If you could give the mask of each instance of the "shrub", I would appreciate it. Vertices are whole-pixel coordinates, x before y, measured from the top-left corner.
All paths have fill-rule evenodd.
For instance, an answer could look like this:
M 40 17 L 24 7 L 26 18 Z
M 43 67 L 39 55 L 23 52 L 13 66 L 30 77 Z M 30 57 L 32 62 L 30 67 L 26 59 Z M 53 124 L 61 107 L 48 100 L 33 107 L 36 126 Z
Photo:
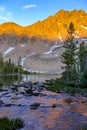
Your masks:
M 87 125 L 85 125 L 79 130 L 87 130 Z
M 75 82 L 73 81 L 69 81 L 68 83 L 67 81 L 67 86 L 74 87 L 75 87 Z
M 2 117 L 4 118 L 0 118 L 0 130 L 17 130 L 18 128 L 22 128 L 23 126 L 23 122 L 20 118 L 14 119 L 9 119 L 6 117 Z
M 83 74 L 82 78 L 81 79 L 81 87 L 83 88 L 87 88 L 87 69 Z

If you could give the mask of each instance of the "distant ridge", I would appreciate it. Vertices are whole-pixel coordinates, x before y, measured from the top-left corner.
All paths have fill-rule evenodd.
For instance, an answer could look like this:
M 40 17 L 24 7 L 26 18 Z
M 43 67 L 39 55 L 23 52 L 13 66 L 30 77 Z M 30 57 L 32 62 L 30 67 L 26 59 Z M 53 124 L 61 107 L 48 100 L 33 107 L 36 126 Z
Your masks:
M 76 30 L 76 35 L 80 36 L 81 37 L 87 37 L 87 14 L 86 12 L 82 10 L 78 10 L 66 11 L 62 9 L 63 10 L 61 10 L 54 15 L 52 16 L 50 16 L 46 19 L 42 21 L 39 21 L 29 26 L 23 27 L 17 24 L 12 22 L 8 22 L 6 23 L 0 24 L 0 34 L 12 34 L 14 33 L 19 36 L 22 35 L 27 35 L 29 37 L 39 37 L 43 39 L 53 40 L 60 39 L 60 38 L 65 39 L 67 35 L 67 29 L 69 25 L 70 22 L 73 22 Z

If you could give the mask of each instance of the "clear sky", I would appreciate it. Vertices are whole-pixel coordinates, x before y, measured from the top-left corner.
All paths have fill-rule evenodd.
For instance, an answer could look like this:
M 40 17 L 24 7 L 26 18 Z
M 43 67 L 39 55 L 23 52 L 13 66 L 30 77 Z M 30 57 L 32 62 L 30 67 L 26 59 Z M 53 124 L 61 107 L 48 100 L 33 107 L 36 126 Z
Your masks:
M 82 9 L 87 12 L 87 0 L 0 0 L 0 24 L 6 22 L 14 22 L 23 26 L 31 25 L 32 24 L 40 20 L 42 20 L 46 18 L 51 15 L 53 15 L 59 11 L 60 9 L 71 10 L 76 9 L 80 9 L 78 10 Z

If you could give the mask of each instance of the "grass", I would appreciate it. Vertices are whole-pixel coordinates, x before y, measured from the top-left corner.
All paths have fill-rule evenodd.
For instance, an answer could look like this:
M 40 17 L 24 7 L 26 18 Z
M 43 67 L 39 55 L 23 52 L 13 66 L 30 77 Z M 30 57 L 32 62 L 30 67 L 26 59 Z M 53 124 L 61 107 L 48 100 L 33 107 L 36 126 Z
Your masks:
M 55 92 L 61 92 L 72 93 L 70 94 L 75 93 L 87 93 L 87 88 L 82 88 L 78 85 L 74 86 L 74 84 L 72 83 L 66 83 L 65 81 L 58 79 L 54 81 L 54 80 L 49 81 L 51 80 L 47 81 L 48 85 L 47 90 L 49 90 Z
M 85 125 L 79 130 L 87 130 L 87 125 Z
M 6 117 L 2 117 L 4 118 L 0 118 L 0 130 L 16 130 L 23 127 L 23 121 L 19 118 L 13 119 L 9 119 Z

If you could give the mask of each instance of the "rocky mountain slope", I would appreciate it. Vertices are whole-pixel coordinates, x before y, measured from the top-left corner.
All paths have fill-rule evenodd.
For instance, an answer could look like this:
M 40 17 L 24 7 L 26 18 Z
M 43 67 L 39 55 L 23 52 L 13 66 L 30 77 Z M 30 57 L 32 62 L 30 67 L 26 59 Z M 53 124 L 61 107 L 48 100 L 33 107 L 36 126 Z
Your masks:
M 32 72 L 51 73 L 61 73 L 61 68 L 62 64 L 60 58 L 61 55 L 63 51 L 62 45 L 64 40 L 67 36 L 67 30 L 70 22 L 72 21 L 74 24 L 76 30 L 75 31 L 75 36 L 79 38 L 79 40 L 84 41 L 84 39 L 87 43 L 87 13 L 82 10 L 74 10 L 69 12 L 69 11 L 60 10 L 60 11 L 55 14 L 54 16 L 50 16 L 46 19 L 43 21 L 39 21 L 36 23 L 30 26 L 23 27 L 14 23 L 10 22 L 1 24 L 0 27 L 0 52 L 3 54 L 4 60 L 8 60 L 10 57 L 14 63 L 17 64 L 19 57 L 21 57 L 21 65 L 23 66 L 24 70 L 25 68 Z
M 10 22 L 1 24 L 0 27 L 0 34 L 6 33 L 9 34 L 15 33 L 17 35 L 27 35 L 29 37 L 39 37 L 45 39 L 49 39 L 53 40 L 57 39 L 58 40 L 61 36 L 64 39 L 66 37 L 67 33 L 67 29 L 69 25 L 70 22 L 72 21 L 74 24 L 76 31 L 76 35 L 77 33 L 80 37 L 83 36 L 87 36 L 87 13 L 85 11 L 81 10 L 77 10 L 69 11 L 61 10 L 52 16 L 50 16 L 46 19 L 42 21 L 39 21 L 34 24 L 30 26 L 23 27 L 19 25 L 18 25 L 15 23 Z

